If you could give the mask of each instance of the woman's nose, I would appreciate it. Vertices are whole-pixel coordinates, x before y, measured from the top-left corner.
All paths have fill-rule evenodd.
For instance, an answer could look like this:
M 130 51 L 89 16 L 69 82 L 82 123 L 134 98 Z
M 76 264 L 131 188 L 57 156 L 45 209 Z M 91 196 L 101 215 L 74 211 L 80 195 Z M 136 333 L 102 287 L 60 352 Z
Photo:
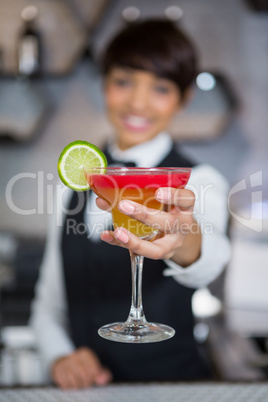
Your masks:
M 148 89 L 142 86 L 135 86 L 132 90 L 130 97 L 129 103 L 133 110 L 138 111 L 144 111 L 144 110 L 149 104 L 149 94 Z

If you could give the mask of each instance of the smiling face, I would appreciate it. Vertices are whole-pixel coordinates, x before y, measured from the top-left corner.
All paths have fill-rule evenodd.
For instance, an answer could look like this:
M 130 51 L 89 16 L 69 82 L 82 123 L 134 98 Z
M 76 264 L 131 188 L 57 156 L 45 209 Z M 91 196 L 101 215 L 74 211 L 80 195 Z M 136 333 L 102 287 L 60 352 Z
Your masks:
M 108 116 L 116 129 L 118 137 L 118 146 L 123 150 L 138 144 L 148 141 L 153 138 L 162 131 L 167 129 L 171 119 L 176 111 L 182 107 L 182 101 L 180 92 L 176 84 L 169 80 L 156 76 L 152 73 L 145 71 L 119 67 L 117 68 L 112 68 L 106 77 L 105 82 L 105 97 Z

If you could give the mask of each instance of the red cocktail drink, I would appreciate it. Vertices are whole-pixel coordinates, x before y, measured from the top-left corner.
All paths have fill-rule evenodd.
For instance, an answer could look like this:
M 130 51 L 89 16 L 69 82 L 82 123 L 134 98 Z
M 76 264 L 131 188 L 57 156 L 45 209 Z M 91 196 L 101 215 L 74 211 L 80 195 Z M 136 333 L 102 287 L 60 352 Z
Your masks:
M 155 193 L 158 188 L 163 187 L 184 188 L 188 181 L 190 174 L 190 169 L 184 169 L 170 168 L 168 169 L 154 168 L 149 169 L 145 168 L 133 168 L 129 169 L 125 168 L 100 168 L 96 174 L 94 173 L 87 176 L 92 189 L 96 194 L 104 199 L 110 204 L 112 211 L 114 227 L 124 227 L 139 237 L 145 239 L 150 239 L 157 234 L 157 229 L 146 225 L 120 212 L 117 207 L 118 203 L 124 199 L 131 200 L 155 210 L 162 210 L 164 205 L 159 202 L 155 199 Z

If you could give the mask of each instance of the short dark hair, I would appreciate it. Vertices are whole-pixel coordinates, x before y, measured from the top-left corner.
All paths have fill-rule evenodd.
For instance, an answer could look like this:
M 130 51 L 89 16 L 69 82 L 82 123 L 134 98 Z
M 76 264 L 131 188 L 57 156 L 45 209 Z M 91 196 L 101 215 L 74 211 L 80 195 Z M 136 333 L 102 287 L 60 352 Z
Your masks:
M 106 75 L 115 67 L 125 67 L 147 71 L 151 72 L 160 77 L 168 79 L 174 82 L 183 94 L 187 88 L 191 85 L 197 73 L 197 58 L 195 49 L 191 41 L 184 32 L 180 29 L 172 22 L 168 20 L 156 19 L 150 19 L 144 21 L 132 23 L 119 32 L 110 43 L 103 55 L 101 63 L 102 73 Z

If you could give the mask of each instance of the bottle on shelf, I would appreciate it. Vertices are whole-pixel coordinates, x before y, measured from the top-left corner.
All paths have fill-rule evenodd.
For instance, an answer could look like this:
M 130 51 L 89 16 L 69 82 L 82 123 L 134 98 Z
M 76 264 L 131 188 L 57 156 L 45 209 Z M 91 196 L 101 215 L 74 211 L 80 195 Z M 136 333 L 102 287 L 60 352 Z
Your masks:
M 21 13 L 21 19 L 23 24 L 23 28 L 20 32 L 18 39 L 18 75 L 25 77 L 34 77 L 40 75 L 41 65 L 41 37 L 40 33 L 37 28 L 36 23 L 38 15 L 38 10 L 36 6 L 31 5 L 24 8 Z

